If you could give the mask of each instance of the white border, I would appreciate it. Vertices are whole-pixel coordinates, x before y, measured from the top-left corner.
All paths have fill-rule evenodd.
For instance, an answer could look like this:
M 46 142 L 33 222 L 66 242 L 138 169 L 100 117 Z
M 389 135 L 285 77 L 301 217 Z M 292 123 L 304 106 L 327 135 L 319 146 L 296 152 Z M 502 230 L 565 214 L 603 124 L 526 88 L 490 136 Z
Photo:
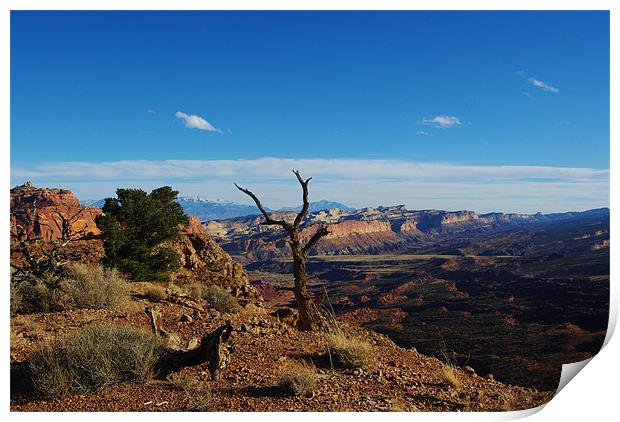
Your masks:
M 611 115 L 610 138 L 615 141 L 617 133 L 618 110 L 617 102 L 620 97 L 617 81 L 618 68 L 618 7 L 613 0 L 554 0 L 490 0 L 380 1 L 361 0 L 357 1 L 320 0 L 291 2 L 272 0 L 254 1 L 244 0 L 214 1 L 180 0 L 173 1 L 153 0 L 149 1 L 131 0 L 88 1 L 66 0 L 49 1 L 43 0 L 6 0 L 0 3 L 0 91 L 1 95 L 0 112 L 0 133 L 3 151 L 0 157 L 5 193 L 0 196 L 0 202 L 3 221 L 9 222 L 9 213 L 10 163 L 9 159 L 10 119 L 10 42 L 9 38 L 10 10 L 136 10 L 145 9 L 168 10 L 277 10 L 281 9 L 298 10 L 446 10 L 610 10 L 611 32 Z M 538 409 L 522 412 L 461 414 L 453 413 L 388 414 L 382 417 L 406 420 L 412 417 L 423 420 L 501 420 L 522 417 L 535 413 L 533 420 L 609 420 L 611 415 L 617 415 L 617 387 L 620 374 L 617 358 L 620 354 L 617 339 L 611 337 L 617 320 L 618 306 L 618 288 L 611 281 L 611 295 L 610 324 L 605 348 L 587 365 L 587 369 L 578 375 L 576 380 L 570 383 L 540 413 Z M 224 413 L 207 415 L 195 414 L 183 414 L 183 418 L 196 419 L 213 418 L 225 420 L 247 417 L 262 419 L 287 421 L 293 416 L 285 413 L 239 414 Z M 8 273 L 8 223 L 1 225 L 0 238 L 7 240 L 2 243 L 1 266 L 5 270 L 2 282 L 2 303 L 8 303 L 9 290 Z M 611 174 L 610 186 L 611 232 L 615 233 L 618 216 L 618 195 L 612 188 L 617 185 L 619 174 L 617 167 L 610 166 Z M 367 419 L 375 414 L 324 414 L 306 413 L 294 415 L 295 419 L 312 420 L 323 418 Z M 12 413 L 7 416 L 16 419 L 47 418 L 67 418 L 74 420 L 87 416 L 78 414 L 26 414 Z M 1 394 L 5 404 L 4 410 L 8 413 L 9 405 L 9 369 L 5 365 Z M 145 416 L 161 420 L 178 416 L 167 414 L 123 414 L 113 414 L 114 418 L 126 419 Z M 4 311 L 5 318 L 2 333 L 2 342 L 8 350 L 9 338 L 8 322 L 9 310 L 5 306 Z M 618 268 L 618 250 L 614 247 L 611 251 L 611 275 L 613 280 Z M 88 413 L 87 418 L 95 420 L 106 419 L 113 415 L 102 413 Z M 611 157 L 617 157 L 618 149 L 616 141 L 611 143 Z

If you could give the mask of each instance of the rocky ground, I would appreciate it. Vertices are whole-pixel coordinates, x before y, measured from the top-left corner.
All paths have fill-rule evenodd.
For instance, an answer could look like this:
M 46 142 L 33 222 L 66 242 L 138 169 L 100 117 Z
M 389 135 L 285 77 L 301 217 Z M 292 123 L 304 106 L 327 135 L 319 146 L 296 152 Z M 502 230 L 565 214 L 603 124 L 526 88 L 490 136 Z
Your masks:
M 193 377 L 209 386 L 212 396 L 210 409 L 214 411 L 499 411 L 523 409 L 539 406 L 551 399 L 552 393 L 511 386 L 477 376 L 473 371 L 460 368 L 456 370 L 461 385 L 458 389 L 445 382 L 440 361 L 397 346 L 385 336 L 353 326 L 348 328 L 369 341 L 378 362 L 372 370 L 331 369 L 324 334 L 301 332 L 274 316 L 270 308 L 251 304 L 230 315 L 208 308 L 204 313 L 175 303 L 161 302 L 154 304 L 143 295 L 149 283 L 133 283 L 133 301 L 123 311 L 82 310 L 15 316 L 11 321 L 11 365 L 12 371 L 11 411 L 181 411 L 189 409 L 188 396 L 173 380 L 179 376 Z M 166 330 L 179 333 L 186 340 L 210 332 L 230 319 L 235 329 L 231 341 L 235 348 L 229 365 L 218 381 L 211 381 L 206 364 L 184 368 L 176 373 L 161 375 L 148 383 L 116 385 L 102 391 L 48 401 L 37 399 L 28 389 L 24 379 L 25 362 L 41 342 L 88 324 L 110 323 L 148 328 L 150 324 L 143 308 L 154 305 L 161 309 Z M 316 366 L 319 378 L 313 394 L 303 397 L 287 396 L 278 387 L 283 368 L 293 360 L 311 362 Z

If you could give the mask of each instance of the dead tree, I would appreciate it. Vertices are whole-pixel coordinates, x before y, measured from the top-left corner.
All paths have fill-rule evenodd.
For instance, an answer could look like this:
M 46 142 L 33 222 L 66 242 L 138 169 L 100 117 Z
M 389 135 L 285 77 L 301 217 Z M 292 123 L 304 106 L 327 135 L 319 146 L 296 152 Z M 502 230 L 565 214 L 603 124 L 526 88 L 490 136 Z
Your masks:
M 293 291 L 295 297 L 299 314 L 298 329 L 306 331 L 313 331 L 320 327 L 322 319 L 319 308 L 307 289 L 307 280 L 306 269 L 309 252 L 321 238 L 329 234 L 328 228 L 321 224 L 306 243 L 302 245 L 300 226 L 308 212 L 309 207 L 308 196 L 308 184 L 312 177 L 304 180 L 297 169 L 293 171 L 302 188 L 303 206 L 292 223 L 286 221 L 282 219 L 275 219 L 265 210 L 257 196 L 252 192 L 235 184 L 238 189 L 251 197 L 262 214 L 265 220 L 260 224 L 267 225 L 276 225 L 282 227 L 288 234 L 289 238 L 288 242 L 291 248 L 293 263 L 294 287 L 289 289 Z

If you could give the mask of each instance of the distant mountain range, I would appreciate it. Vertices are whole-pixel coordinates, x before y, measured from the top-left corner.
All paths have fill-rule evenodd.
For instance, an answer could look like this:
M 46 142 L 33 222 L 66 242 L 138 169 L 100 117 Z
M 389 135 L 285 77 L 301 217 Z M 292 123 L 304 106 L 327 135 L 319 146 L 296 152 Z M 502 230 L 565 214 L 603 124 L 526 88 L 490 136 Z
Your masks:
M 225 219 L 247 216 L 259 215 L 258 209 L 253 205 L 249 205 L 241 204 L 220 199 L 212 200 L 197 196 L 190 197 L 180 197 L 177 201 L 183 208 L 184 212 L 189 215 L 197 216 L 201 221 L 207 221 Z M 339 202 L 324 200 L 310 203 L 309 212 L 315 212 L 337 208 L 346 211 L 350 211 L 354 209 Z M 105 199 L 97 200 L 85 200 L 81 201 L 82 205 L 90 206 L 103 207 Z M 284 207 L 276 211 L 297 211 L 301 209 L 301 205 L 297 207 Z M 275 211 L 266 207 L 266 211 L 270 212 Z

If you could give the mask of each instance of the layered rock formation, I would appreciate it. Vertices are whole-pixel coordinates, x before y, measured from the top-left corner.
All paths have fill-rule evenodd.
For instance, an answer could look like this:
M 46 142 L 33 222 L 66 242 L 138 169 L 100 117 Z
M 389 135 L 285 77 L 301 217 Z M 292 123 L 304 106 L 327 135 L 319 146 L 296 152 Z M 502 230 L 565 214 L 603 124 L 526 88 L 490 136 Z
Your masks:
M 320 241 L 312 253 L 321 255 L 362 254 L 376 254 L 406 252 L 425 243 L 439 241 L 460 236 L 466 237 L 472 234 L 491 233 L 547 222 L 578 218 L 589 213 L 609 213 L 608 209 L 593 210 L 582 213 L 542 214 L 513 214 L 495 213 L 481 214 L 471 211 L 410 210 L 402 206 L 365 208 L 353 211 L 327 210 L 309 214 L 304 223 L 303 234 L 305 238 L 309 238 L 320 224 L 328 224 L 331 233 Z M 252 261 L 288 256 L 288 248 L 286 244 L 286 235 L 278 227 L 261 225 L 262 217 L 251 216 L 226 220 L 212 221 L 206 223 L 207 230 L 228 252 L 245 256 L 247 260 Z M 293 220 L 295 213 L 279 213 L 273 217 Z
M 81 206 L 78 200 L 71 191 L 60 189 L 37 188 L 31 182 L 27 182 L 23 185 L 18 186 L 10 190 L 11 222 L 11 235 L 15 237 L 20 230 L 23 234 L 24 239 L 33 239 L 54 240 L 62 236 L 63 219 L 69 222 L 71 232 L 76 233 L 81 232 L 86 236 L 95 236 L 101 233 L 95 223 L 95 218 L 101 214 L 101 209 L 96 207 L 87 207 Z

